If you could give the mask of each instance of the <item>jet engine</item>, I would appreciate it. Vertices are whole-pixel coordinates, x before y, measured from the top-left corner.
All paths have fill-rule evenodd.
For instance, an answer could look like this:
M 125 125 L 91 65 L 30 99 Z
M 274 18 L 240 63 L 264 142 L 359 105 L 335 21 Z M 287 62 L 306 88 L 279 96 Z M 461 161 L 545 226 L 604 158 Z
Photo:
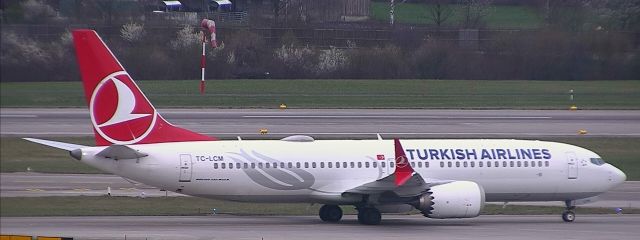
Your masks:
M 485 193 L 482 187 L 474 182 L 466 181 L 457 181 L 449 183 L 435 186 L 430 188 L 428 192 L 420 196 L 417 202 L 412 204 L 427 217 L 440 219 L 447 218 L 470 218 L 478 216 L 484 205 L 485 201 Z

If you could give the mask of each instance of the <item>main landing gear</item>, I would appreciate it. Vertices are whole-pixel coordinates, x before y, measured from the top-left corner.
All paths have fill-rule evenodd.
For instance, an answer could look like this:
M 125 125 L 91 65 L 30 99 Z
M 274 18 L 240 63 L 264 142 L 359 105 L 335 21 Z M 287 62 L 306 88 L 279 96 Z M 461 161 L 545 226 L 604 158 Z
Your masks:
M 574 211 L 576 207 L 572 204 L 572 201 L 568 200 L 566 202 L 565 200 L 566 209 L 562 214 L 562 219 L 566 222 L 573 222 L 575 219 L 575 213 Z
M 362 224 L 369 225 L 376 225 L 380 224 L 381 220 L 381 214 L 379 210 L 375 208 L 371 207 L 359 207 L 358 209 L 357 207 L 358 213 L 358 222 Z
M 339 206 L 335 205 L 324 205 L 320 208 L 319 213 L 319 215 L 322 221 L 329 222 L 336 222 L 340 221 L 343 215 L 342 209 Z
M 357 217 L 359 223 L 366 225 L 376 225 L 380 224 L 381 220 L 381 215 L 380 211 L 376 208 L 372 207 L 357 207 L 358 214 Z M 342 209 L 336 205 L 324 205 L 320 208 L 319 213 L 320 219 L 325 222 L 336 222 L 340 221 L 343 215 Z

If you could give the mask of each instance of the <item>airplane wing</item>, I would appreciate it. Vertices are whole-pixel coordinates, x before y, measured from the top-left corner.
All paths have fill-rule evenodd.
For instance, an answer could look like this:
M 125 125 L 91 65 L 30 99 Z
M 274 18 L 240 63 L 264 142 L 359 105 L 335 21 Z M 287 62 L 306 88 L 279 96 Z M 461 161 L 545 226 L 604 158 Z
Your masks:
M 25 140 L 36 143 L 52 147 L 69 151 L 73 151 L 73 150 L 87 147 L 88 146 L 74 144 L 61 142 L 32 138 L 22 138 Z
M 413 170 L 398 139 L 394 139 L 396 162 L 396 169 L 394 173 L 386 177 L 359 186 L 345 191 L 345 193 L 364 194 L 370 195 L 377 194 L 381 194 L 387 192 L 392 192 L 401 197 L 408 197 L 421 195 L 426 192 L 431 187 L 452 182 L 448 180 L 429 179 L 425 179 L 419 174 Z

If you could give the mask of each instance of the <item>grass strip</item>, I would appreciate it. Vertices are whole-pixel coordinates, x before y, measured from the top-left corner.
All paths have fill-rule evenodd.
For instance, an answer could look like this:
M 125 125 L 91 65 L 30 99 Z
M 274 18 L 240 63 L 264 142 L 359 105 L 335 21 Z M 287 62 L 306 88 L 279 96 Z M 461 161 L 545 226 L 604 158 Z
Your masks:
M 251 215 L 316 215 L 321 205 L 280 203 L 244 203 L 214 200 L 192 197 L 158 197 L 150 198 L 122 197 L 96 197 L 81 196 L 77 197 L 6 197 L 0 198 L 0 216 L 5 217 L 66 216 L 159 216 L 170 215 L 174 216 L 189 215 L 212 215 L 215 208 L 216 214 Z M 520 215 L 561 214 L 563 207 L 532 206 L 509 205 L 504 208 L 500 205 L 487 204 L 482 213 L 486 215 Z M 616 212 L 614 208 L 580 208 L 576 211 L 580 214 L 611 214 Z M 343 206 L 344 214 L 356 214 L 355 208 L 349 206 Z M 640 209 L 623 209 L 624 213 L 635 214 L 640 213 Z M 419 214 L 416 210 L 409 214 Z
M 197 80 L 138 81 L 140 86 L 156 107 L 273 108 L 277 108 L 281 103 L 285 103 L 291 108 L 451 108 L 474 109 L 568 109 L 570 105 L 576 105 L 582 109 L 640 109 L 640 81 L 528 81 L 482 80 L 281 80 L 260 79 L 262 80 L 213 80 L 208 82 L 208 92 L 204 95 L 199 95 Z M 80 82 L 2 82 L 0 86 L 0 107 L 86 107 L 84 95 Z M 569 90 L 574 90 L 574 100 L 570 101 Z

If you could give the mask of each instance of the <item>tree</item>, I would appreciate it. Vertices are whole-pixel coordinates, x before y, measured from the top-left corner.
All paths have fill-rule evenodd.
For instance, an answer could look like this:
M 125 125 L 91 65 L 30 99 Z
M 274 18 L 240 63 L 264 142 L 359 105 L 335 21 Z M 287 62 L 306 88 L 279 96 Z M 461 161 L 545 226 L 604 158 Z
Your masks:
M 426 0 L 426 4 L 430 4 L 427 11 L 427 17 L 439 28 L 448 20 L 454 15 L 454 8 L 449 4 L 447 4 L 445 0 Z
M 491 7 L 492 0 L 461 0 L 459 5 L 462 5 L 463 23 L 463 27 L 468 28 L 478 28 L 482 23 L 483 18 L 487 16 L 490 10 L 490 5 Z

